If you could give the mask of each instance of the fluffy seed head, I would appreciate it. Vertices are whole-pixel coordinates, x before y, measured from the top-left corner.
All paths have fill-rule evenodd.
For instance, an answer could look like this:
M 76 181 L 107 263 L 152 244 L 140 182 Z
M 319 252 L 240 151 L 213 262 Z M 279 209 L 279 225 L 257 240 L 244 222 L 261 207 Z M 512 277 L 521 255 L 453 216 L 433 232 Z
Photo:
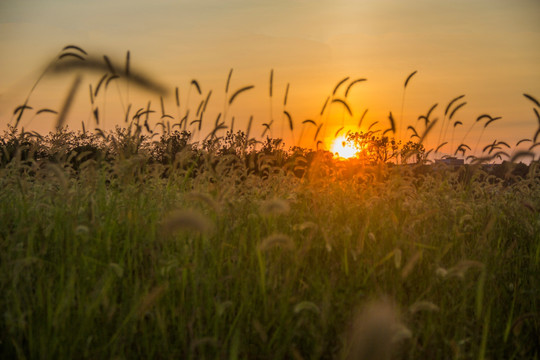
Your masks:
M 272 199 L 262 202 L 260 209 L 261 214 L 266 215 L 275 215 L 284 214 L 290 211 L 290 207 L 287 201 L 281 199 Z
M 415 313 L 422 311 L 433 312 L 437 312 L 440 310 L 438 306 L 433 303 L 429 301 L 417 301 L 409 307 L 409 312 L 414 314 Z
M 176 210 L 167 215 L 162 222 L 161 227 L 162 231 L 166 234 L 172 234 L 180 230 L 184 230 L 193 231 L 205 234 L 211 233 L 214 228 L 213 222 L 206 216 L 198 212 L 190 210 Z
M 400 320 L 399 314 L 395 306 L 387 300 L 369 303 L 361 308 L 354 316 L 348 339 L 348 346 L 344 355 L 344 359 L 357 360 L 369 359 L 372 360 L 388 360 L 395 356 L 402 341 L 411 337 L 411 332 Z
M 295 246 L 293 240 L 288 236 L 284 234 L 278 234 L 273 234 L 267 237 L 262 240 L 258 247 L 260 251 L 266 251 L 278 246 L 282 248 L 292 250 Z
M 187 194 L 186 195 L 186 199 L 191 200 L 199 201 L 202 202 L 206 204 L 213 209 L 217 211 L 219 209 L 219 205 L 218 204 L 209 194 L 200 192 L 193 191 Z

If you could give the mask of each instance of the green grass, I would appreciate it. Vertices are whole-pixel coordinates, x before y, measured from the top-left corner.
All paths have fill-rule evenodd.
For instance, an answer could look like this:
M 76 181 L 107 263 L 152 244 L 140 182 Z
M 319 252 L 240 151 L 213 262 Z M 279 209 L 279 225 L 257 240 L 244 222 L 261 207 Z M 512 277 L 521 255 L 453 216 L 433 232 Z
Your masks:
M 447 130 L 452 122 L 449 154 L 459 154 L 471 163 L 456 171 L 425 165 L 395 165 L 382 162 L 405 163 L 400 147 L 424 156 L 423 141 L 438 122 L 430 116 L 438 104 L 431 107 L 418 127 L 407 127 L 419 141 L 407 143 L 401 114 L 397 128 L 391 112 L 387 121 L 373 121 L 366 133 L 347 133 L 374 146 L 380 139 L 390 156 L 343 161 L 333 160 L 329 152 L 300 149 L 285 151 L 279 138 L 256 143 L 250 120 L 246 132 L 233 133 L 233 113 L 227 117 L 227 103 L 206 140 L 195 144 L 190 132 L 174 132 L 174 127 L 200 133 L 204 114 L 211 92 L 199 106 L 200 112 L 180 104 L 176 88 L 177 119 L 167 114 L 161 97 L 161 119 L 149 118 L 151 103 L 130 113 L 131 103 L 126 107 L 125 126 L 108 133 L 99 129 L 100 114 L 96 99 L 100 86 L 118 78 L 109 59 L 90 57 L 79 47 L 67 46 L 37 81 L 24 103 L 14 111 L 13 125 L 0 141 L 0 358 L 89 359 L 115 358 L 240 359 L 539 359 L 540 353 L 540 171 L 535 149 L 540 132 L 515 144 L 532 143 L 526 152 L 514 149 L 504 141 L 494 142 L 479 154 L 464 143 L 455 146 L 454 129 L 464 123 L 451 117 L 466 104 L 459 95 L 446 106 L 435 153 L 448 143 Z M 19 121 L 30 111 L 29 98 L 45 73 L 71 72 L 75 70 L 106 72 L 90 93 L 95 130 L 72 133 L 62 127 L 73 96 L 67 96 L 57 122 L 57 132 L 44 136 L 18 130 Z M 334 96 L 347 77 L 338 83 L 322 108 L 319 121 L 303 120 L 299 138 L 313 136 L 313 146 L 332 121 L 328 105 L 337 102 L 352 114 L 346 94 L 361 78 L 349 83 L 343 99 Z M 128 53 L 122 78 L 160 95 L 166 89 L 130 69 Z M 472 122 L 463 140 L 480 120 L 487 119 L 475 147 L 479 146 L 484 129 L 496 119 L 485 113 Z M 288 85 L 282 109 L 295 139 L 293 119 L 286 109 Z M 228 98 L 230 71 L 225 93 L 228 104 L 251 86 L 242 87 Z M 266 130 L 272 125 L 273 69 L 270 76 L 270 118 Z M 524 94 L 539 120 L 537 98 Z M 492 168 L 480 164 L 505 158 L 511 161 Z M 533 159 L 530 166 L 511 164 L 521 158 Z M 406 88 L 415 71 L 404 81 L 402 113 Z M 390 138 L 374 138 L 379 132 L 392 134 Z M 189 84 L 202 96 L 197 80 Z M 397 136 L 404 144 L 389 145 Z M 39 113 L 57 111 L 42 108 Z
M 384 180 L 362 176 L 325 175 L 299 178 L 277 173 L 266 178 L 242 173 L 242 167 L 228 173 L 202 167 L 195 176 L 185 176 L 189 169 L 173 171 L 167 179 L 159 175 L 164 167 L 135 158 L 97 165 L 89 160 L 78 174 L 61 165 L 23 164 L 14 161 L 0 170 L 0 358 L 219 358 L 306 359 L 347 357 L 347 350 L 364 341 L 357 336 L 386 336 L 358 330 L 363 324 L 361 309 L 373 303 L 390 303 L 396 321 L 410 331 L 392 349 L 395 358 L 428 359 L 538 358 L 540 246 L 540 180 L 535 166 L 531 166 L 529 177 L 508 186 L 499 181 L 459 181 L 459 173 L 413 176 L 403 169 L 383 166 Z M 191 215 L 210 222 L 213 226 L 185 230 L 181 220 L 168 215 L 176 209 L 188 209 Z M 282 245 L 259 247 L 260 242 L 272 234 L 284 234 Z M 291 209 L 278 200 L 275 210 L 264 200 L 283 199 Z M 229 167 L 226 158 L 217 160 L 216 169 Z M 165 221 L 178 221 L 177 229 L 163 227 Z M 327 174 L 331 170 L 321 167 L 318 174 Z

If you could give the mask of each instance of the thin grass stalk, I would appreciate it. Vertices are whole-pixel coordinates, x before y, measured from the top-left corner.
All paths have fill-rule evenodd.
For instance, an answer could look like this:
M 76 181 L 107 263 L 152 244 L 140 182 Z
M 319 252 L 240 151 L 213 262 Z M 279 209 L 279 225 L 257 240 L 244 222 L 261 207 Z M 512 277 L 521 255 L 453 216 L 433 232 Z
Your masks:
M 78 74 L 76 77 L 67 95 L 62 108 L 59 113 L 57 120 L 56 126 L 56 130 L 59 131 L 63 126 L 67 117 L 67 115 L 72 105 L 77 91 L 81 83 L 82 79 L 82 75 Z
M 449 116 L 448 119 L 445 130 L 443 134 L 443 139 L 446 139 L 448 128 L 450 125 L 452 121 L 454 116 L 460 109 L 466 105 L 467 105 L 467 102 L 463 102 L 458 105 L 451 111 Z
M 229 104 L 228 99 L 229 98 L 228 96 L 231 80 L 233 72 L 233 68 L 232 67 L 229 71 L 226 82 L 225 87 L 224 105 L 223 116 L 224 122 L 226 122 L 227 121 L 228 109 Z
M 280 132 L 280 138 L 282 139 L 284 138 L 284 134 L 285 118 L 283 115 L 285 115 L 285 111 L 287 103 L 290 85 L 291 84 L 287 83 L 284 95 L 283 108 L 282 118 Z
M 404 85 L 402 95 L 402 99 L 400 116 L 399 125 L 399 130 L 398 141 L 403 141 L 403 136 L 402 132 L 403 126 L 403 119 L 405 103 L 405 96 L 407 87 L 409 83 L 412 78 L 418 71 L 416 70 L 409 74 L 404 83 Z
M 269 122 L 270 124 L 273 120 L 273 87 L 274 71 L 275 70 L 271 69 L 269 81 L 269 112 L 270 116 L 269 118 Z

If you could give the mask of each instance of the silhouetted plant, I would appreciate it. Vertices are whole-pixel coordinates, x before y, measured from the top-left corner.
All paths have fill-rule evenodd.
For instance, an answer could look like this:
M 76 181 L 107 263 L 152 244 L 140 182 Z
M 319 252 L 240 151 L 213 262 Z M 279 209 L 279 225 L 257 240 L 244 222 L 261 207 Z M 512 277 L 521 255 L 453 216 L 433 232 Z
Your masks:
M 412 141 L 408 141 L 408 142 L 404 144 L 400 150 L 401 160 L 402 163 L 407 163 L 410 159 L 414 159 L 414 163 L 418 164 L 422 163 L 426 161 L 426 152 L 423 144 L 417 143 Z
M 356 132 L 348 134 L 347 139 L 358 151 L 358 158 L 367 164 L 387 163 L 391 160 L 396 159 L 399 153 L 398 149 L 401 142 L 397 142 L 394 138 L 390 138 L 387 136 L 380 136 L 375 134 L 374 132 L 368 131 L 367 133 L 361 132 L 360 133 Z

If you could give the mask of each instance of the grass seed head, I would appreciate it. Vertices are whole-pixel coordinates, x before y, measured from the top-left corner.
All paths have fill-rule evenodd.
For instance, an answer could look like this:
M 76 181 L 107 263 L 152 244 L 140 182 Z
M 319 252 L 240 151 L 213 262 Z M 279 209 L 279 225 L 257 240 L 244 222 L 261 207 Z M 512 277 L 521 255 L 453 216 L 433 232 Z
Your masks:
M 417 301 L 409 307 L 409 312 L 413 314 L 422 311 L 433 312 L 437 312 L 440 310 L 438 306 L 433 303 L 429 301 Z
M 404 279 L 408 277 L 411 273 L 415 267 L 417 263 L 421 260 L 422 256 L 422 251 L 417 251 L 409 260 L 405 266 L 403 267 L 401 275 L 402 279 Z
M 218 204 L 209 194 L 200 192 L 193 191 L 187 194 L 186 195 L 186 199 L 190 200 L 194 200 L 202 202 L 208 205 L 208 206 L 216 211 L 220 209 Z
M 295 246 L 293 240 L 288 235 L 282 234 L 276 233 L 278 234 L 273 234 L 263 239 L 257 248 L 261 251 L 266 251 L 278 246 L 285 249 L 292 250 L 296 247 Z
M 321 315 L 321 311 L 320 309 L 317 305 L 312 302 L 308 301 L 302 301 L 295 305 L 293 312 L 296 314 L 303 312 L 301 311 L 306 311 L 311 312 L 317 315 Z
M 305 221 L 307 222 L 302 222 L 304 223 L 294 225 L 294 229 L 299 231 L 312 230 L 316 230 L 318 227 L 319 226 L 315 223 L 311 221 Z
M 277 199 L 272 199 L 262 202 L 260 209 L 261 214 L 269 216 L 270 215 L 278 215 L 288 213 L 290 210 L 290 206 L 288 202 L 284 200 L 275 198 Z
M 445 269 L 441 267 L 438 267 L 436 271 L 436 275 L 444 279 L 448 274 L 448 270 Z
M 157 303 L 167 290 L 168 288 L 168 283 L 164 283 L 166 284 L 159 285 L 150 290 L 150 291 L 141 298 L 139 305 L 137 309 L 137 313 L 138 317 L 141 317 L 148 313 Z
M 172 234 L 180 230 L 185 230 L 198 232 L 204 234 L 210 234 L 214 229 L 214 224 L 208 217 L 198 212 L 191 210 L 175 210 L 167 215 L 162 222 L 161 227 L 162 231 L 166 234 Z
M 65 190 L 68 186 L 68 180 L 64 171 L 59 165 L 53 163 L 49 163 L 48 165 L 47 163 L 47 167 L 50 172 L 57 180 L 61 188 Z
M 396 354 L 402 341 L 411 337 L 411 332 L 401 321 L 397 308 L 388 299 L 369 303 L 359 309 L 354 317 L 348 338 L 348 346 L 344 359 L 359 360 L 367 359 L 374 360 L 388 360 L 393 358 Z
M 478 268 L 482 269 L 484 266 L 484 264 L 478 261 L 470 260 L 462 260 L 457 264 L 453 267 L 448 270 L 447 276 L 450 277 L 457 277 L 462 279 L 470 268 Z
M 75 233 L 80 236 L 85 236 L 89 234 L 90 232 L 88 227 L 84 225 L 78 225 L 75 229 Z

